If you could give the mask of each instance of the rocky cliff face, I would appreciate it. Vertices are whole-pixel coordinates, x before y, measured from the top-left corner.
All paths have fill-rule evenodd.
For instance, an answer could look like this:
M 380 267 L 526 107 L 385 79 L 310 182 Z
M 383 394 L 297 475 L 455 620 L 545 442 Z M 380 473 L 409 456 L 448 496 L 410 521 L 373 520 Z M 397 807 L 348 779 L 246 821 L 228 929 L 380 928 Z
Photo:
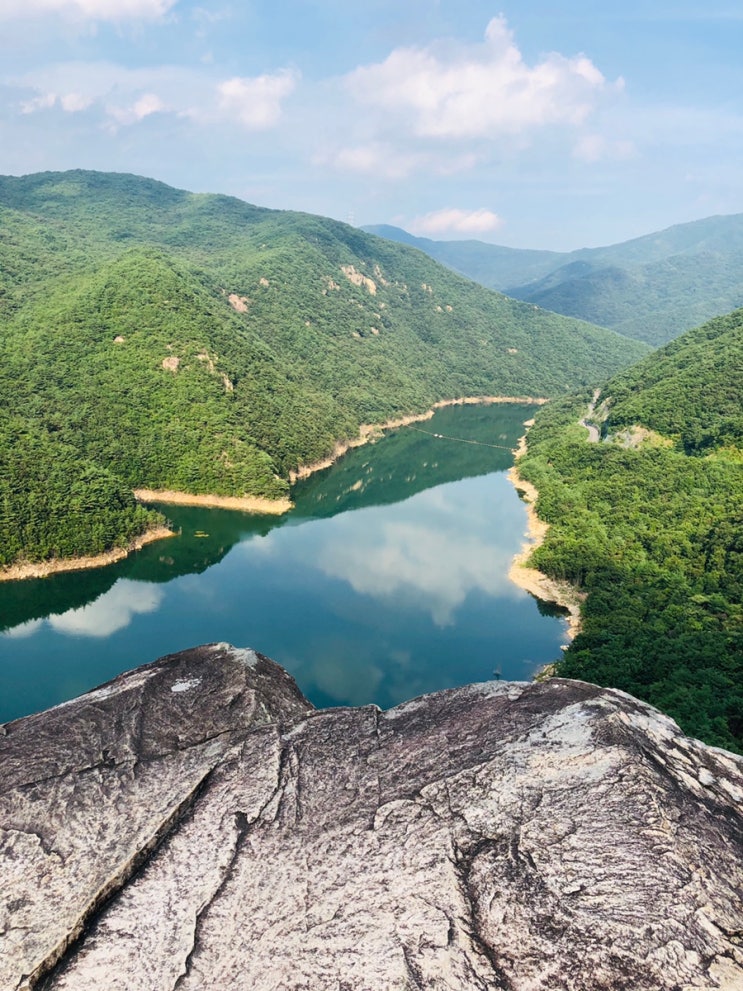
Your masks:
M 9 724 L 0 740 L 0 987 L 85 991 L 190 991 L 210 989 L 389 991 L 408 988 L 549 991 L 743 988 L 743 851 L 741 847 L 743 760 L 685 738 L 670 720 L 623 694 L 561 679 L 537 684 L 492 683 L 434 694 L 383 713 L 373 707 L 313 711 L 283 669 L 251 652 L 214 644 L 165 658 L 56 709 Z

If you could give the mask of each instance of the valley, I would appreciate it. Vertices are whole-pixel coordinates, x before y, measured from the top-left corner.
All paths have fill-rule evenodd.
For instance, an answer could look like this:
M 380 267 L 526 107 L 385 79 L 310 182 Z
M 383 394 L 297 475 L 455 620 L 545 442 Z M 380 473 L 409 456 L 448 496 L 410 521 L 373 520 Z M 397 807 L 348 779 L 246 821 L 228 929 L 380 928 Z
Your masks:
M 381 425 L 415 423 L 462 396 L 550 399 L 538 413 L 517 467 L 516 485 L 529 491 L 543 542 L 521 555 L 534 591 L 554 598 L 561 587 L 579 633 L 562 657 L 552 652 L 559 673 L 622 688 L 659 706 L 700 738 L 732 750 L 741 748 L 740 645 L 741 603 L 741 310 L 687 332 L 658 351 L 636 339 L 493 292 L 455 274 L 416 250 L 320 217 L 258 208 L 228 197 L 190 194 L 140 177 L 78 171 L 0 179 L 1 279 L 0 560 L 6 578 L 116 557 L 178 517 L 175 503 L 254 507 L 280 514 L 256 517 L 247 529 L 264 533 L 303 517 L 301 503 L 287 516 L 299 479 L 378 434 Z M 692 260 L 705 244 L 711 251 L 738 221 L 690 225 L 593 255 L 592 263 L 660 264 L 674 252 Z M 47 615 L 47 584 L 32 582 L 23 593 L 10 581 L 5 629 L 22 629 Z M 532 280 L 553 278 L 555 253 L 509 254 L 501 250 L 509 280 L 525 261 Z M 74 591 L 51 611 L 87 608 L 75 578 L 54 580 Z M 152 544 L 131 559 L 167 560 L 170 553 Z M 339 509 L 335 500 L 312 510 L 332 517 Z M 341 502 L 354 505 L 355 478 Z
M 228 197 L 195 195 L 135 176 L 77 172 L 0 179 L 1 281 L 0 446 L 8 455 L 0 481 L 0 565 L 103 553 L 123 545 L 163 520 L 136 503 L 133 490 L 186 492 L 192 495 L 286 500 L 291 476 L 357 437 L 360 426 L 423 413 L 441 401 L 463 396 L 553 396 L 596 382 L 648 352 L 640 342 L 503 297 L 456 275 L 418 253 L 321 217 L 262 209 Z
M 395 429 L 377 441 L 351 451 L 330 469 L 316 473 L 293 486 L 294 509 L 283 516 L 256 515 L 199 506 L 157 505 L 168 517 L 175 536 L 151 544 L 112 566 L 0 585 L 0 724 L 59 703 L 131 668 L 133 658 L 152 659 L 195 642 L 210 642 L 222 637 L 274 651 L 316 705 L 394 705 L 420 693 L 493 678 L 524 680 L 558 656 L 566 635 L 563 613 L 537 601 L 508 580 L 509 563 L 523 539 L 525 510 L 506 474 L 513 459 L 511 451 L 535 407 L 526 404 L 443 407 L 419 430 L 412 425 Z
M 739 4 L 407 2 L 164 0 L 0 0 L 0 990 L 7 991 L 743 991 L 743 16 Z

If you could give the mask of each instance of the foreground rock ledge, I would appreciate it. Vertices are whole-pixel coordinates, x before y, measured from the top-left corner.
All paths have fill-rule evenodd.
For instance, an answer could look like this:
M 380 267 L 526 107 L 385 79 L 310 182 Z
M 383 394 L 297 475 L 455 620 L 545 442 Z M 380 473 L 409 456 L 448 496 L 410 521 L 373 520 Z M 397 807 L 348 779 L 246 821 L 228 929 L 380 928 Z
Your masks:
M 741 846 L 742 760 L 684 737 L 667 717 L 621 693 L 561 679 L 539 684 L 492 683 L 437 693 L 384 713 L 373 707 L 313 711 L 288 675 L 265 657 L 224 645 L 209 645 L 164 658 L 65 705 L 7 725 L 0 739 L 0 987 L 120 991 L 263 989 L 385 991 L 395 989 L 570 989 L 741 989 L 743 985 L 743 852 Z

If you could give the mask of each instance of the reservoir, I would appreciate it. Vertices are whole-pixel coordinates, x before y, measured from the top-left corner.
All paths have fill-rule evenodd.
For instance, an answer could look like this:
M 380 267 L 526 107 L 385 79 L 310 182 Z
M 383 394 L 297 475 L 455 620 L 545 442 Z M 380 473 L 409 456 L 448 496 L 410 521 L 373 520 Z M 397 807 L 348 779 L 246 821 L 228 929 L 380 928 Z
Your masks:
M 559 656 L 567 625 L 560 614 L 514 585 L 507 577 L 510 562 L 524 540 L 527 513 L 506 474 L 513 461 L 511 452 L 535 408 L 524 405 L 446 407 L 430 420 L 395 430 L 377 442 L 351 451 L 333 466 L 295 486 L 293 512 L 279 518 L 192 507 L 159 506 L 178 533 L 108 567 L 0 585 L 0 723 L 54 705 L 90 689 L 124 671 L 186 647 L 223 640 L 267 654 L 290 671 L 307 697 L 317 706 L 376 703 L 384 709 L 422 693 L 493 678 L 525 680 Z

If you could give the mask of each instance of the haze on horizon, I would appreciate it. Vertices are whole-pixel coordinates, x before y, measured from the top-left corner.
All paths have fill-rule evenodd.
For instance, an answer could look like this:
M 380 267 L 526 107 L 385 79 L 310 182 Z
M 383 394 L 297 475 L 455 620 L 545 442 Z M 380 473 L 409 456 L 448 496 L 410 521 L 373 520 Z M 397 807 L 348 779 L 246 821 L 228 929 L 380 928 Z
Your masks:
M 141 174 L 190 190 L 231 194 L 259 205 L 318 213 L 359 225 L 387 223 L 432 238 L 473 238 L 511 246 L 563 250 L 614 243 L 708 215 L 743 212 L 743 9 L 727 0 L 716 0 L 704 10 L 690 0 L 653 4 L 629 0 L 619 9 L 598 9 L 586 0 L 566 0 L 558 11 L 545 0 L 493 4 L 477 0 L 371 0 L 358 7 L 335 0 L 278 0 L 270 4 L 222 0 L 3 0 L 0 10 L 0 174 L 81 168 Z

